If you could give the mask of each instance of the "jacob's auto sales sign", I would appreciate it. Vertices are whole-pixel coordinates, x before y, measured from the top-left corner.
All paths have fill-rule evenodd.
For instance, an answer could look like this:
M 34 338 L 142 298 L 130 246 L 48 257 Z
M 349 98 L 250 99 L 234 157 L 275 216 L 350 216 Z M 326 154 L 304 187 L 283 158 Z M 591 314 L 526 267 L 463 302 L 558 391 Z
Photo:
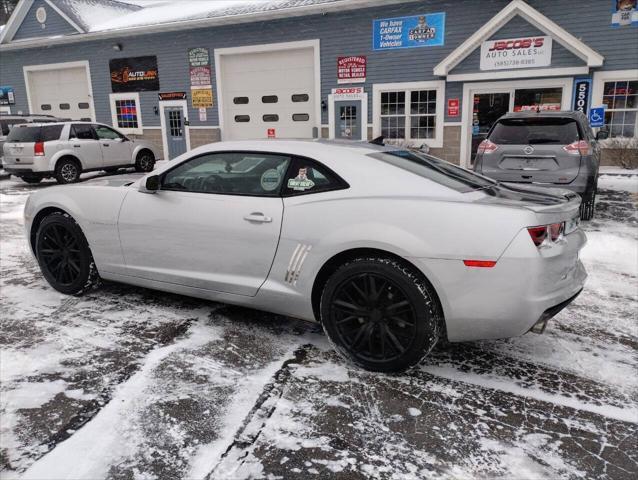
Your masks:
M 551 65 L 552 43 L 552 38 L 547 36 L 534 36 L 532 37 L 522 37 L 487 41 L 482 44 L 481 49 L 480 70 L 488 70 L 513 69 L 543 67 Z

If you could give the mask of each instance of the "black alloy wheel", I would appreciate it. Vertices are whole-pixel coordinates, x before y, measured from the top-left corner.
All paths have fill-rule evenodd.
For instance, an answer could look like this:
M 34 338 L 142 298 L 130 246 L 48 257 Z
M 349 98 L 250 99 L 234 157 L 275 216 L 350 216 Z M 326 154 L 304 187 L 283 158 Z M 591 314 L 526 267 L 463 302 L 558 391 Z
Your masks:
M 57 290 L 66 294 L 79 294 L 90 288 L 97 281 L 97 273 L 87 241 L 77 223 L 69 216 L 60 212 L 55 212 L 45 218 L 38 228 L 36 239 L 36 255 L 42 271 L 47 281 Z
M 422 278 L 404 265 L 392 259 L 374 258 L 361 259 L 353 261 L 340 268 L 328 281 L 322 297 L 321 311 L 322 323 L 326 332 L 338 351 L 356 364 L 370 370 L 390 372 L 404 370 L 418 363 L 433 347 L 439 336 L 440 315 L 430 287 Z

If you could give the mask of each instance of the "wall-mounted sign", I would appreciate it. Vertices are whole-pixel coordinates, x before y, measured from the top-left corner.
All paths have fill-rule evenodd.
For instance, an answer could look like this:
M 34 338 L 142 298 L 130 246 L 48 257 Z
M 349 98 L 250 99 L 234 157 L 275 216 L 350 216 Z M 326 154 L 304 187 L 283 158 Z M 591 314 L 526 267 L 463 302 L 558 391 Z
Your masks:
M 346 83 L 362 83 L 366 81 L 367 58 L 366 56 L 350 56 L 346 57 L 338 57 L 337 62 L 337 76 L 339 84 Z
M 551 65 L 552 47 L 552 38 L 548 36 L 543 36 L 539 37 L 523 37 L 495 40 L 489 40 L 483 43 L 481 47 L 480 70 L 488 70 L 513 69 L 542 67 Z
M 205 122 L 207 119 L 207 112 L 206 108 L 200 108 L 198 109 L 199 115 L 199 120 L 203 122 Z
M 14 91 L 13 87 L 9 86 L 0 86 L 0 105 L 11 105 L 15 104 L 15 100 Z
M 616 27 L 631 25 L 638 26 L 638 0 L 612 0 L 612 25 Z
M 459 108 L 460 101 L 459 98 L 449 98 L 447 101 L 447 116 L 450 117 L 454 117 L 459 116 L 460 111 Z
M 183 100 L 187 98 L 187 96 L 186 92 L 161 92 L 157 94 L 160 101 L 177 100 Z
M 380 50 L 434 46 L 440 46 L 444 45 L 445 26 L 445 13 L 434 13 L 414 16 L 383 19 L 377 19 L 373 21 L 373 50 Z
M 42 6 L 37 8 L 36 13 L 36 20 L 41 24 L 43 24 L 43 29 L 46 22 L 47 18 L 47 11 L 45 7 Z
M 605 106 L 600 106 L 598 107 L 591 107 L 589 114 L 589 122 L 591 127 L 594 128 L 603 127 L 605 122 Z
M 331 92 L 335 101 L 352 100 L 361 100 L 364 93 L 364 87 L 342 87 L 340 88 L 333 88 Z
M 529 111 L 537 112 L 542 111 L 561 111 L 561 103 L 544 103 L 542 104 L 516 105 L 514 106 L 513 110 L 514 112 Z
M 109 64 L 112 90 L 114 93 L 129 92 L 156 91 L 160 89 L 158 69 L 156 56 L 143 56 L 145 57 L 126 58 L 110 59 Z
M 191 90 L 192 108 L 209 108 L 213 107 L 213 94 L 211 88 L 192 88 Z
M 577 78 L 574 82 L 574 93 L 572 105 L 572 109 L 576 111 L 580 111 L 586 115 L 588 114 L 590 97 L 591 83 L 593 81 L 589 78 Z
M 196 67 L 201 66 L 210 65 L 210 57 L 208 49 L 201 47 L 196 48 L 188 49 L 188 53 L 189 65 L 192 67 Z
M 267 131 L 267 138 L 276 138 L 276 130 L 273 128 L 268 128 Z
M 199 86 L 209 86 L 212 84 L 211 79 L 211 67 L 207 65 L 203 66 L 190 67 L 190 82 L 192 87 Z

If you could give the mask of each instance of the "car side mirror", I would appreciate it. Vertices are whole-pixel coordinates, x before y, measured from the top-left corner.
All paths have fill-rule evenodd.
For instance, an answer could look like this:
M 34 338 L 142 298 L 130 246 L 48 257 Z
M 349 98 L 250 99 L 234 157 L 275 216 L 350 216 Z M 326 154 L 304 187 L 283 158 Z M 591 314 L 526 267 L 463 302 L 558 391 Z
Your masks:
M 609 136 L 609 131 L 605 129 L 606 130 L 599 130 L 596 134 L 596 140 L 603 140 L 608 138 Z
M 160 188 L 160 179 L 159 175 L 153 175 L 146 177 L 145 181 L 140 185 L 140 192 L 147 193 L 156 193 Z

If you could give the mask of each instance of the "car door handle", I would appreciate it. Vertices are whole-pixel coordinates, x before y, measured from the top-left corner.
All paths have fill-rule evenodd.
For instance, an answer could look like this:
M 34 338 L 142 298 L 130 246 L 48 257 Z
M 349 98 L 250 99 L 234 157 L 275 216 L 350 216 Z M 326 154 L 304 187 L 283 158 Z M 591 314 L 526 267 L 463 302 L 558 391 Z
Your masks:
M 265 223 L 269 223 L 273 221 L 272 217 L 265 216 L 263 213 L 259 212 L 254 212 L 249 215 L 245 216 L 244 219 L 245 220 L 249 222 Z
M 74 148 L 79 148 L 82 146 L 80 145 L 73 145 Z
M 106 147 L 109 147 L 109 145 L 110 144 L 106 143 L 101 144 Z

